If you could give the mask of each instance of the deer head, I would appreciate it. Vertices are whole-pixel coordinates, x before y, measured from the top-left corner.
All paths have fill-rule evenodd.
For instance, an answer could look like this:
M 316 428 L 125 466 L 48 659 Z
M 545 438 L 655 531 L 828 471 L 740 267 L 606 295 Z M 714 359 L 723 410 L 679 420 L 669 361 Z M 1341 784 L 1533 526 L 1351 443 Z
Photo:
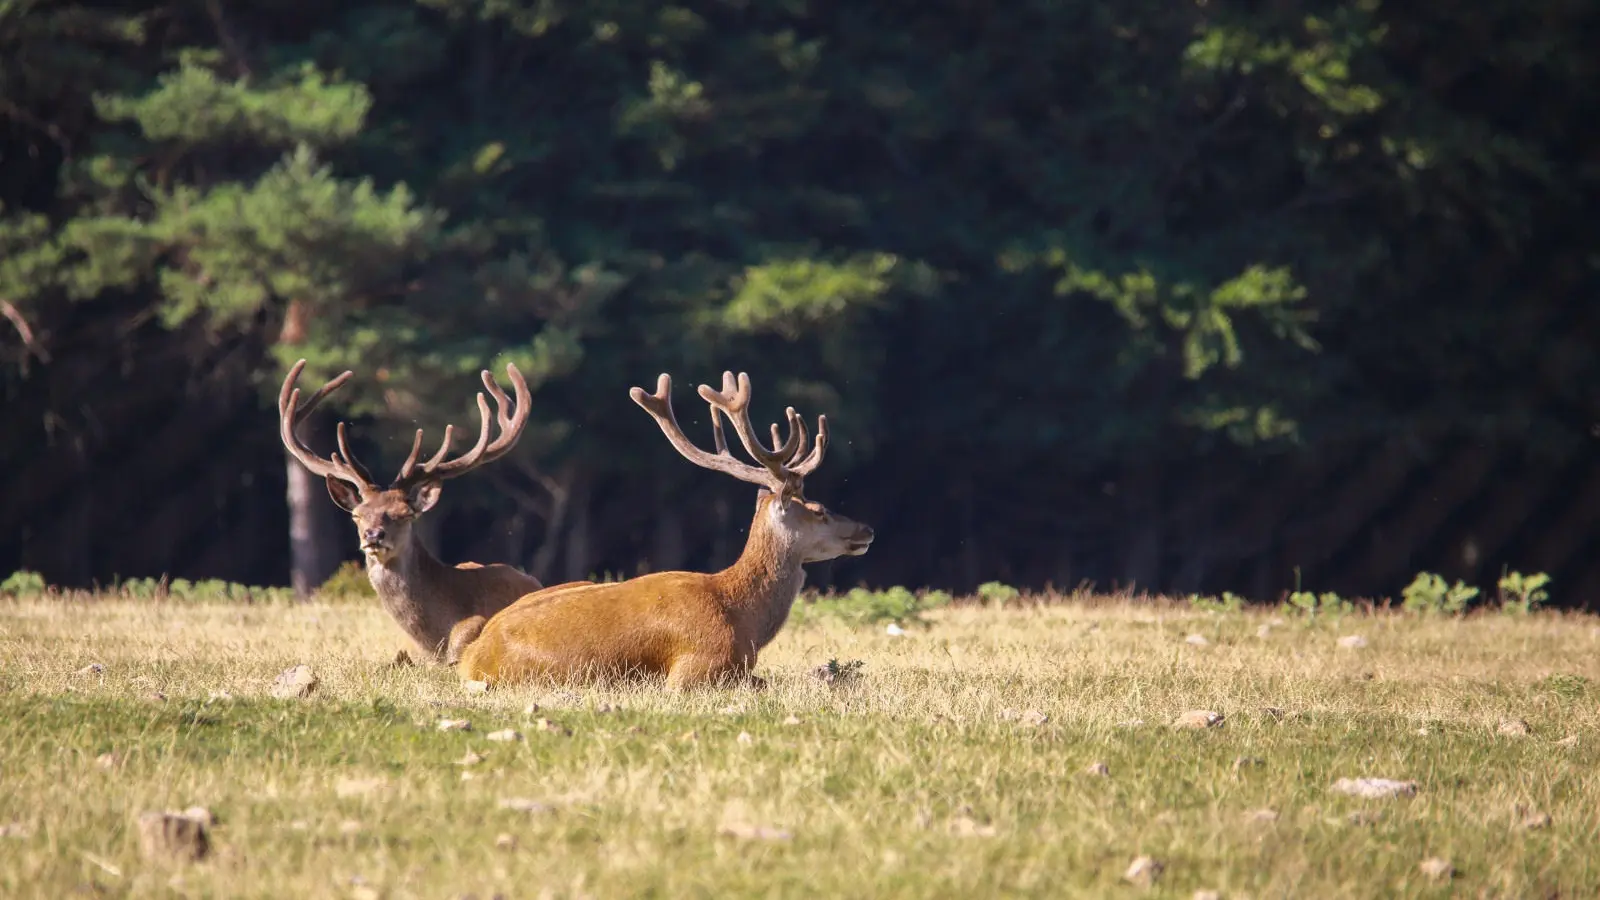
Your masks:
M 778 424 L 771 425 L 772 448 L 764 446 L 751 427 L 749 409 L 751 386 L 748 374 L 724 372 L 721 392 L 702 384 L 697 392 L 711 407 L 715 452 L 707 452 L 687 439 L 677 422 L 670 401 L 671 377 L 661 373 L 654 395 L 635 386 L 629 396 L 654 418 L 673 447 L 685 458 L 699 466 L 760 486 L 753 535 L 763 526 L 803 563 L 820 562 L 843 556 L 860 556 L 870 547 L 875 533 L 869 526 L 830 512 L 825 506 L 804 496 L 804 479 L 821 464 L 829 441 L 826 416 L 818 416 L 815 443 L 811 444 L 805 421 L 792 408 L 787 408 L 788 438 L 781 441 Z M 727 416 L 744 448 L 759 465 L 750 465 L 734 458 L 728 450 L 721 417 Z
M 349 449 L 345 422 L 339 421 L 336 431 L 338 451 L 324 458 L 309 450 L 294 433 L 299 424 L 321 401 L 353 376 L 351 371 L 342 372 L 302 402 L 296 382 L 305 365 L 303 358 L 289 370 L 279 396 L 280 432 L 285 448 L 312 472 L 324 477 L 331 499 L 354 518 L 363 553 L 370 562 L 389 564 L 410 545 L 412 523 L 437 504 L 444 479 L 457 477 L 505 455 L 514 447 L 530 415 L 529 393 L 526 382 L 514 365 L 506 365 L 514 389 L 515 407 L 487 369 L 481 373 L 483 384 L 495 401 L 499 435 L 491 442 L 488 404 L 482 392 L 476 395 L 481 431 L 473 448 L 453 459 L 447 459 L 453 438 L 453 426 L 447 424 L 438 452 L 418 465 L 424 431 L 417 429 L 412 447 L 396 478 L 386 487 L 380 487 Z

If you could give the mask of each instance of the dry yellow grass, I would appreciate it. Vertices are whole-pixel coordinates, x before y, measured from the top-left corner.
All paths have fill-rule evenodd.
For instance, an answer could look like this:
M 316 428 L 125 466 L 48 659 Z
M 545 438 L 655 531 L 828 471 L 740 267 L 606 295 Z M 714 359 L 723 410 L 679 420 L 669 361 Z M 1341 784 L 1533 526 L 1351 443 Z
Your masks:
M 1113 896 L 1141 891 L 1120 879 L 1131 859 L 1145 853 L 1166 863 L 1151 897 L 1218 889 L 1225 897 L 1600 896 L 1600 620 L 1583 616 L 1420 618 L 1376 614 L 1308 628 L 1291 619 L 1259 636 L 1272 613 L 1199 614 L 1165 604 L 1081 601 L 1008 611 L 957 606 L 901 637 L 826 621 L 789 627 L 761 657 L 770 692 L 523 688 L 470 696 L 447 670 L 388 668 L 401 637 L 377 608 L 356 604 L 277 605 L 38 599 L 0 602 L 0 827 L 0 895 L 61 897 L 82 889 L 117 896 L 491 897 L 730 896 Z M 212 857 L 191 866 L 141 861 L 132 824 L 141 811 L 201 805 L 217 814 Z M 1416 780 L 1416 797 L 1366 802 L 1329 792 L 1335 778 L 1367 776 Z M 295 663 L 309 663 L 322 681 L 309 701 L 271 699 L 272 677 Z M 828 685 L 809 674 L 828 659 L 865 661 L 859 678 Z M 1222 712 L 1225 724 L 1196 732 L 1170 728 L 1171 719 L 1194 708 Z M 1417 868 L 1432 855 L 1453 861 L 1454 880 L 1436 883 Z M 469 719 L 467 732 L 438 731 L 440 718 Z M 502 744 L 485 735 L 509 727 L 525 739 Z M 1340 634 L 1363 634 L 1366 648 L 1338 647 Z M 1526 720 L 1527 735 L 1500 733 L 1506 720 Z M 1103 761 L 1108 777 L 1083 773 Z

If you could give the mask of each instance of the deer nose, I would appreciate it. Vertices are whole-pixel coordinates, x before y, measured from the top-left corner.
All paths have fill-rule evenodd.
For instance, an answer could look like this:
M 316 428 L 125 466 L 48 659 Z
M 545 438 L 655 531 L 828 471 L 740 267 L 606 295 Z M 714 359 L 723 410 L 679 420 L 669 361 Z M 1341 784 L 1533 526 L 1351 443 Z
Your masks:
M 370 543 L 375 543 L 383 540 L 386 536 L 386 530 L 381 526 L 366 529 L 363 533 L 364 539 Z
M 872 539 L 875 535 L 874 530 L 869 526 L 865 525 L 861 525 L 858 530 L 858 536 L 864 539 Z

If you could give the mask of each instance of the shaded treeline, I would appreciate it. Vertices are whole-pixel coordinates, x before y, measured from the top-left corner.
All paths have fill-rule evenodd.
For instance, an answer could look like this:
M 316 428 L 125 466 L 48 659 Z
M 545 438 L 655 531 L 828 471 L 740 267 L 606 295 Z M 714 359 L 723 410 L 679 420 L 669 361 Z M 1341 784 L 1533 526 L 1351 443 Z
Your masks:
M 1491 583 L 1502 567 L 1552 572 L 1557 602 L 1594 603 L 1600 589 L 1600 474 L 1592 428 L 1600 419 L 1596 305 L 1600 62 L 1591 52 L 1600 11 L 1580 2 L 1492 3 L 1443 12 L 1376 4 L 946 3 L 852 5 L 798 0 L 668 6 L 599 2 L 0 2 L 0 379 L 6 408 L 0 421 L 0 570 L 26 566 L 66 584 L 154 573 L 313 585 L 355 541 L 317 485 L 307 511 L 337 554 L 290 559 L 286 477 L 271 399 L 289 361 L 309 358 L 308 382 L 350 367 L 358 376 L 335 400 L 369 463 L 392 470 L 414 428 L 471 427 L 476 371 L 515 362 L 535 386 L 533 421 L 514 456 L 447 486 L 442 508 L 425 519 L 442 556 L 516 561 L 549 578 L 721 563 L 736 553 L 754 498 L 679 460 L 625 391 L 671 371 L 685 428 L 710 439 L 693 385 L 744 368 L 768 420 L 786 405 L 831 418 L 836 443 L 810 491 L 880 530 L 869 556 L 818 570 L 814 580 L 968 588 L 987 579 L 1275 594 L 1295 583 L 1350 593 L 1393 593 L 1419 568 Z

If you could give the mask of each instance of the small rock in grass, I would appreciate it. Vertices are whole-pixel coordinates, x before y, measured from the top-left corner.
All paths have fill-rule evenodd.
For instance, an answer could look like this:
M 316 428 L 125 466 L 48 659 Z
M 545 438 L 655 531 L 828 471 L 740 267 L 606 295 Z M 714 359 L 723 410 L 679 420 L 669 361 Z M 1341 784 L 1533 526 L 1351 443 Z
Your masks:
M 1334 792 L 1369 799 L 1379 799 L 1403 796 L 1414 796 L 1417 791 L 1416 781 L 1405 781 L 1383 778 L 1340 778 L 1334 782 L 1330 789 Z
M 351 892 L 351 896 L 352 900 L 381 900 L 382 895 L 377 889 L 369 885 L 363 884 L 352 887 Z
M 1270 623 L 1259 626 L 1256 633 L 1258 638 L 1265 639 L 1270 637 L 1273 627 Z
M 792 833 L 786 830 L 765 826 L 742 824 L 726 824 L 719 827 L 718 832 L 720 836 L 732 837 L 745 840 L 787 841 L 792 839 Z
M 1195 646 L 1207 646 L 1210 642 L 1206 637 L 1198 633 L 1192 633 L 1186 636 L 1185 641 L 1187 644 Z
M 508 833 L 500 833 L 495 839 L 495 848 L 503 850 L 514 850 L 519 845 L 516 837 Z
M 1579 738 L 1577 734 L 1572 734 L 1553 742 L 1555 746 L 1567 748 L 1579 746 Z
M 897 623 L 890 622 L 886 627 L 885 633 L 892 637 L 904 636 L 908 633 Z
M 341 777 L 335 783 L 335 795 L 342 798 L 366 795 L 379 790 L 384 786 L 385 780 L 380 777 L 359 778 Z
M 697 730 L 692 729 L 685 732 L 679 736 L 679 742 L 692 743 L 698 741 L 698 734 Z
M 96 759 L 96 765 L 100 768 L 108 771 L 117 769 L 121 767 L 123 761 L 121 756 L 112 752 L 99 754 Z
M 1049 719 L 1048 715 L 1033 709 L 1022 711 L 1009 707 L 1001 710 L 999 717 L 1004 721 L 1015 721 L 1025 725 L 1036 727 L 1045 724 Z
M 1265 765 L 1265 761 L 1259 757 L 1239 756 L 1232 762 L 1232 771 L 1237 774 L 1243 770 L 1249 768 L 1259 767 Z
M 498 808 L 515 812 L 530 813 L 542 813 L 554 811 L 554 807 L 546 803 L 526 798 L 502 798 L 498 803 Z
M 1084 770 L 1084 774 L 1091 776 L 1104 777 L 1109 777 L 1109 768 L 1103 761 L 1097 761 L 1088 765 Z
M 340 823 L 338 830 L 341 834 L 347 836 L 352 836 L 360 833 L 364 829 L 362 823 L 356 820 L 345 820 Z
M 208 696 L 208 702 L 223 702 L 232 700 L 233 696 L 228 690 L 212 690 Z
M 523 712 L 523 716 L 531 716 L 539 712 L 541 708 L 537 702 L 531 703 L 524 707 Z
M 1173 721 L 1173 727 L 1185 729 L 1202 729 L 1222 726 L 1226 718 L 1219 713 L 1207 710 L 1191 710 L 1182 714 Z
M 473 766 L 483 761 L 484 757 L 477 753 L 469 749 L 456 764 L 465 767 Z
M 1428 878 L 1435 881 L 1442 881 L 1450 879 L 1454 873 L 1453 864 L 1449 861 L 1439 857 L 1433 857 L 1423 860 L 1419 865 L 1419 870 Z
M 797 715 L 791 714 L 784 719 L 782 724 L 786 726 L 793 726 L 801 724 L 801 720 Z
M 968 813 L 961 813 L 951 819 L 949 825 L 950 834 L 961 837 L 994 837 L 997 833 L 997 829 L 993 824 L 979 821 Z
M 547 718 L 540 718 L 534 721 L 534 727 L 539 730 L 545 732 L 565 736 L 571 735 L 571 730 L 565 726 Z
M 1517 718 L 1511 718 L 1500 721 L 1496 730 L 1498 734 L 1505 736 L 1518 737 L 1529 735 L 1529 726 L 1525 719 Z
M 31 836 L 33 829 L 22 822 L 10 822 L 12 823 L 0 824 L 0 838 L 25 838 Z
M 1338 639 L 1337 644 L 1340 648 L 1351 649 L 1361 649 L 1368 646 L 1368 641 L 1364 636 L 1357 634 L 1353 634 L 1344 636 Z
M 199 822 L 208 827 L 218 825 L 218 819 L 212 811 L 205 807 L 194 805 L 176 814 Z
M 272 696 L 281 699 L 305 699 L 313 694 L 321 681 L 308 665 L 300 664 L 283 671 L 275 678 L 271 691 Z
M 485 737 L 488 741 L 501 742 L 509 743 L 523 740 L 523 735 L 519 732 L 512 729 L 504 729 L 488 733 Z
M 1548 813 L 1533 811 L 1524 815 L 1520 824 L 1524 829 L 1535 830 L 1542 829 L 1548 827 L 1552 824 L 1552 818 Z
M 1356 810 L 1346 816 L 1346 820 L 1350 825 L 1359 827 L 1373 825 L 1380 821 L 1382 817 L 1379 812 L 1367 810 Z
M 437 723 L 437 730 L 442 732 L 471 731 L 471 724 L 469 720 L 459 719 L 440 719 Z
M 199 861 L 210 853 L 210 845 L 206 822 L 182 813 L 152 811 L 141 814 L 136 822 L 141 855 L 147 860 L 187 862 Z
M 160 703 L 167 701 L 167 696 L 163 693 L 159 691 L 154 691 L 145 696 L 148 701 Z
M 1161 875 L 1164 869 L 1163 863 L 1149 856 L 1139 856 L 1132 861 L 1123 876 L 1124 880 L 1143 887 L 1152 887 Z
M 488 682 L 476 680 L 467 680 L 462 682 L 462 686 L 465 693 L 469 695 L 481 695 L 487 693 L 489 686 Z
M 1202 889 L 1198 889 L 1192 895 L 1192 900 L 1221 900 L 1221 894 L 1218 890 Z
M 1247 813 L 1245 817 L 1247 822 L 1261 824 L 1269 823 L 1277 821 L 1280 816 L 1279 811 L 1269 808 L 1262 808 Z
M 1118 728 L 1135 728 L 1144 726 L 1146 724 L 1144 720 L 1139 718 L 1133 718 L 1116 723 Z
M 741 731 L 736 738 L 737 743 L 744 745 L 751 745 L 754 741 L 752 736 L 747 731 Z
M 91 663 L 75 671 L 75 675 L 83 676 L 94 675 L 102 675 L 106 668 L 101 664 L 97 662 Z

